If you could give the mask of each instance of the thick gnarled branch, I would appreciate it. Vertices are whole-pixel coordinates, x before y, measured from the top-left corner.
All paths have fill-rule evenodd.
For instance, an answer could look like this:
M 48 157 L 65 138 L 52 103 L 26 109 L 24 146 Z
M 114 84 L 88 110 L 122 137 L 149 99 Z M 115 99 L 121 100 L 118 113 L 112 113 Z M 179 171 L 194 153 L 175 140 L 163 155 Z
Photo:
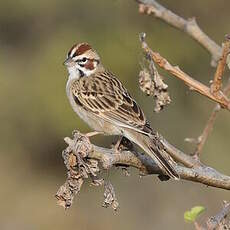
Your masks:
M 184 162 L 184 161 L 189 162 L 194 165 L 192 167 L 188 167 L 177 165 L 176 170 L 179 174 L 181 178 L 187 180 L 204 184 L 210 186 L 230 190 L 230 177 L 222 174 L 218 172 L 214 169 L 210 167 L 204 165 L 199 162 L 199 160 L 196 160 L 188 155 L 173 147 L 174 149 L 173 151 L 169 151 L 170 154 L 176 161 L 175 156 L 177 156 L 177 160 Z M 93 146 L 94 151 L 90 153 L 89 156 L 102 162 L 104 168 L 109 168 L 115 165 L 120 164 L 134 167 L 140 170 L 142 174 L 158 174 L 163 175 L 162 172 L 157 165 L 148 155 L 134 151 L 127 150 L 120 153 L 115 153 L 113 149 L 108 149 L 100 147 Z M 162 141 L 162 138 L 161 141 L 164 145 L 167 143 L 167 147 L 169 150 L 169 144 L 166 140 Z
M 115 211 L 118 207 L 118 203 L 111 182 L 105 182 L 104 179 L 97 177 L 102 168 L 107 170 L 114 166 L 133 167 L 138 169 L 141 175 L 157 174 L 160 180 L 167 180 L 170 178 L 165 175 L 151 157 L 145 154 L 136 151 L 133 145 L 122 146 L 122 148 L 118 151 L 112 148 L 104 148 L 91 144 L 88 136 L 75 131 L 72 139 L 68 137 L 65 138 L 65 142 L 69 145 L 63 152 L 63 157 L 67 170 L 67 180 L 59 189 L 56 194 L 56 198 L 58 199 L 58 204 L 62 206 L 66 209 L 72 205 L 74 198 L 79 192 L 85 180 L 90 178 L 92 180 L 92 184 L 97 186 L 104 185 L 105 187 L 104 197 L 105 199 L 103 205 L 105 207 L 111 206 Z M 199 160 L 185 154 L 171 145 L 159 135 L 159 143 L 164 144 L 164 151 L 166 150 L 171 156 L 179 162 L 183 162 L 190 166 L 176 165 L 175 168 L 181 179 L 201 183 L 210 186 L 230 190 L 230 177 L 222 174 L 218 172 L 214 169 L 206 166 L 200 163 Z
M 159 135 L 159 140 L 164 146 L 166 151 L 177 161 L 190 163 L 190 167 L 183 166 L 177 165 L 176 168 L 182 179 L 190 180 L 195 182 L 199 182 L 210 186 L 217 187 L 230 190 L 230 177 L 222 174 L 218 172 L 214 169 L 206 166 L 202 164 L 197 160 L 190 156 L 175 148 Z M 142 175 L 153 174 L 157 174 L 164 175 L 160 169 L 154 161 L 146 154 L 137 152 L 135 149 L 131 149 L 121 150 L 119 153 L 112 148 L 111 149 L 107 148 L 99 147 L 95 145 L 92 145 L 92 151 L 88 152 L 87 157 L 101 161 L 103 169 L 108 169 L 114 166 L 118 165 L 131 166 L 139 169 Z M 76 146 L 77 139 L 65 138 L 65 142 L 70 146 Z

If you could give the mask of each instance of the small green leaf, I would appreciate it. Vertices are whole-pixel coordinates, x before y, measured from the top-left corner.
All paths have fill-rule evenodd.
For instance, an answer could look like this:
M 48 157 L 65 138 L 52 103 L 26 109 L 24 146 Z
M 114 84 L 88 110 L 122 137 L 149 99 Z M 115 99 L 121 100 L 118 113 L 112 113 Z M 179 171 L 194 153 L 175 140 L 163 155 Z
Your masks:
M 193 207 L 190 211 L 186 211 L 184 214 L 184 217 L 185 221 L 192 222 L 194 222 L 196 219 L 205 209 L 203 206 L 197 206 Z

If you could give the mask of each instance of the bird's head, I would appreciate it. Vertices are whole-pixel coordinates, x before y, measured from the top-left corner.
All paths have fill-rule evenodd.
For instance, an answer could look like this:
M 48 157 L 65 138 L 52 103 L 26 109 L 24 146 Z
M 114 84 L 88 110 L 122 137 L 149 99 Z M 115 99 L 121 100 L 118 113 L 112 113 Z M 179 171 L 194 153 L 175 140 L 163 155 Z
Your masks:
M 67 59 L 65 60 L 64 64 L 67 68 L 69 73 L 69 77 L 73 78 L 78 79 L 85 76 L 89 76 L 94 73 L 97 69 L 100 63 L 100 58 L 96 51 L 92 49 L 90 45 L 86 43 L 79 43 L 81 44 L 76 44 L 72 46 L 67 55 Z

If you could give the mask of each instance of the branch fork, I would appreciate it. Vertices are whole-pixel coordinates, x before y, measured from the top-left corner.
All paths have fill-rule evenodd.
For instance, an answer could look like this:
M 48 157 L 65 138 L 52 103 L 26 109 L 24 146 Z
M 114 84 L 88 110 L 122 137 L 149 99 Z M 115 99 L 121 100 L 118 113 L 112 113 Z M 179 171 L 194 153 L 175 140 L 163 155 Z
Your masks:
M 140 34 L 140 39 L 142 47 L 144 51 L 149 56 L 150 56 L 153 61 L 160 67 L 170 73 L 174 76 L 183 81 L 189 88 L 191 90 L 197 91 L 199 93 L 220 104 L 222 108 L 224 108 L 228 110 L 230 110 L 230 101 L 227 97 L 221 90 L 215 91 L 215 94 L 211 92 L 210 88 L 202 83 L 196 80 L 181 70 L 178 66 L 174 66 L 170 64 L 167 60 L 158 53 L 151 50 L 145 40 L 146 34 L 145 36 L 145 32 Z M 226 60 L 225 58 L 225 62 L 226 64 Z M 219 80 L 218 83 L 219 85 Z

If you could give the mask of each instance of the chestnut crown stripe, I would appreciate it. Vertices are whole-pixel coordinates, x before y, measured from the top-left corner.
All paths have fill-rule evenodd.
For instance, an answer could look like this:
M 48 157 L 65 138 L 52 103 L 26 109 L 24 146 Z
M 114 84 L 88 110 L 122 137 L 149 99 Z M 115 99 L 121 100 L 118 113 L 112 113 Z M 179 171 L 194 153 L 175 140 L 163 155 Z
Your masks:
M 88 50 L 92 49 L 91 48 L 91 46 L 89 44 L 85 43 L 82 44 L 78 47 L 76 51 L 76 55 L 80 55 L 87 51 Z
M 86 52 L 88 50 L 92 49 L 90 45 L 86 43 L 84 43 L 80 44 L 80 45 L 78 48 L 76 44 L 72 47 L 68 53 L 68 56 L 70 56 L 73 50 L 73 49 L 77 49 L 76 50 L 73 56 L 77 56 L 82 54 Z

